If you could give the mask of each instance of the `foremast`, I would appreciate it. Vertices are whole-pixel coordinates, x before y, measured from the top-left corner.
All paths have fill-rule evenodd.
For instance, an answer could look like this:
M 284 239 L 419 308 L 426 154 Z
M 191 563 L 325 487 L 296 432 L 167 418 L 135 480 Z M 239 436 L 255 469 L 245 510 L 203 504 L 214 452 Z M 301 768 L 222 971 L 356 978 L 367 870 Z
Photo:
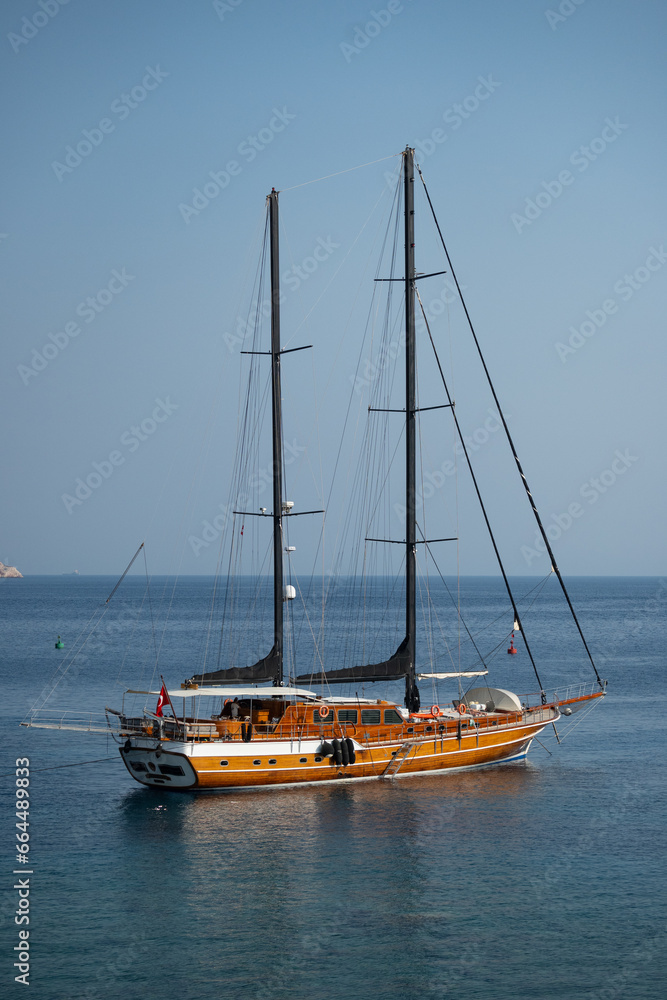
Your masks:
M 268 654 L 251 666 L 226 668 L 193 676 L 186 681 L 186 685 L 212 686 L 239 681 L 258 683 L 270 681 L 276 686 L 283 686 L 284 630 L 283 586 L 283 518 L 286 514 L 286 506 L 283 500 L 283 484 L 281 374 L 279 223 L 278 192 L 273 188 L 267 199 L 269 222 L 271 308 L 271 328 L 270 351 L 243 351 L 244 354 L 269 354 L 271 358 L 273 510 L 271 514 L 243 511 L 233 511 L 244 516 L 271 516 L 273 523 L 273 593 L 274 615 L 273 644 Z

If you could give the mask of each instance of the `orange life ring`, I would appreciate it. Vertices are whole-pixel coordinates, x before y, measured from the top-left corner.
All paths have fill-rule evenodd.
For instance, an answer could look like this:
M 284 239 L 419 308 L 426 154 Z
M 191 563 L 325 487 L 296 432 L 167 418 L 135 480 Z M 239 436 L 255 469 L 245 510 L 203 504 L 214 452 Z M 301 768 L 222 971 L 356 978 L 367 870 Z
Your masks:
M 458 709 L 459 713 L 462 715 L 466 714 L 467 710 L 466 706 L 463 702 L 459 702 Z
M 320 720 L 324 720 L 328 718 L 331 713 L 331 708 L 325 705 L 319 708 L 319 712 Z
M 441 713 L 441 711 L 438 705 L 434 704 L 431 708 L 430 713 L 432 716 L 437 718 Z

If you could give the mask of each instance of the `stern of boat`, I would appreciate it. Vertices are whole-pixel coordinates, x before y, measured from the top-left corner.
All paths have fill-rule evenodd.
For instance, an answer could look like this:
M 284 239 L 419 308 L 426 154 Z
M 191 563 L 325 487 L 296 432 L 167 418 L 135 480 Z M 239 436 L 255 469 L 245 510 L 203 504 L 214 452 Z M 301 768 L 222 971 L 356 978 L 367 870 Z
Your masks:
M 151 746 L 143 745 L 138 741 L 128 739 L 120 749 L 120 755 L 128 771 L 135 780 L 146 787 L 177 789 L 186 789 L 196 787 L 198 783 L 198 777 L 187 756 L 183 753 L 167 750 L 160 746 Z

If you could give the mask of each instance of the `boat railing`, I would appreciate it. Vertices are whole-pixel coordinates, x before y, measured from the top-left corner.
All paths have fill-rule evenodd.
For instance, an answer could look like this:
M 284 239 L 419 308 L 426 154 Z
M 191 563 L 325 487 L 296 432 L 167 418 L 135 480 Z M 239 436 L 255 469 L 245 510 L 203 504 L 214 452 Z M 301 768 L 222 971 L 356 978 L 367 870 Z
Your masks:
M 36 710 L 21 724 L 28 727 L 111 734 L 121 738 L 138 737 L 193 742 L 207 742 L 213 740 L 236 742 L 247 742 L 249 720 L 227 725 L 208 719 L 186 718 L 182 720 L 166 716 L 159 718 L 151 715 L 127 716 L 113 712 L 84 712 L 67 710 L 59 713 L 47 713 Z M 467 713 L 459 719 L 435 717 L 422 727 L 415 726 L 409 737 L 421 740 L 449 739 L 459 731 L 463 735 L 481 731 L 485 732 L 513 726 L 526 721 L 526 713 Z M 320 737 L 323 741 L 350 735 L 348 726 L 341 727 L 341 732 L 321 733 L 301 724 L 281 726 L 275 720 L 268 724 L 252 724 L 249 742 L 273 736 L 280 740 L 298 741 Z M 404 740 L 406 735 L 405 727 L 357 727 L 356 738 L 364 743 L 384 743 Z M 556 711 L 553 707 L 537 705 L 529 714 L 529 722 L 550 722 L 556 717 Z M 574 696 L 571 688 L 564 693 Z
M 551 704 L 586 698 L 600 693 L 600 689 L 596 682 L 586 681 L 560 688 L 545 691 L 547 704 Z M 521 696 L 520 699 L 525 708 L 532 704 L 539 704 L 541 697 L 541 692 Z

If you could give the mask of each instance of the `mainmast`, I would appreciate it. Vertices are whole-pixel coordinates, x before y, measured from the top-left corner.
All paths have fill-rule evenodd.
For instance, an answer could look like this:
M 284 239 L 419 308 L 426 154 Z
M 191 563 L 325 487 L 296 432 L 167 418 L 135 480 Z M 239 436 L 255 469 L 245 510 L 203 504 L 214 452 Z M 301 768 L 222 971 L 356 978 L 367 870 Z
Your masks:
M 416 498 L 415 494 L 416 472 L 416 376 L 415 353 L 415 271 L 414 208 L 414 149 L 406 147 L 403 157 L 405 241 L 405 342 L 406 408 L 406 620 L 405 651 L 407 662 L 405 705 L 411 711 L 418 711 L 421 703 L 415 679 L 416 586 Z
M 271 303 L 271 374 L 272 396 L 272 457 L 273 479 L 273 553 L 274 575 L 274 639 L 272 652 L 275 668 L 273 683 L 277 686 L 283 684 L 283 543 L 282 522 L 283 508 L 282 485 L 282 428 L 280 350 L 280 283 L 279 260 L 279 223 L 278 192 L 273 188 L 269 196 Z

